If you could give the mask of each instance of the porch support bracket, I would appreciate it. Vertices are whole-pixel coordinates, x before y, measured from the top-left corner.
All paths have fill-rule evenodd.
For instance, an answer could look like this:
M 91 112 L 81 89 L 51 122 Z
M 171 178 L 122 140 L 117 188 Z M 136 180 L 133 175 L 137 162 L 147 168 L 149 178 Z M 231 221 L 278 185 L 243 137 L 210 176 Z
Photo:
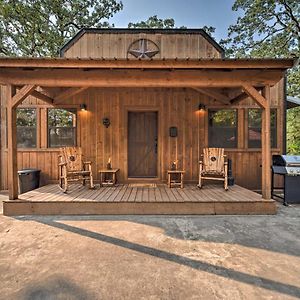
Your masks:
M 33 85 L 29 84 L 24 86 L 8 101 L 11 102 L 12 108 L 16 108 L 19 104 L 31 94 L 34 89 L 35 91 L 36 85 Z
M 271 199 L 271 136 L 270 131 L 271 133 L 270 114 L 270 85 L 266 85 L 263 89 L 262 94 L 261 94 L 252 86 L 248 84 L 243 84 L 243 89 L 262 109 L 262 130 L 261 134 L 262 144 L 262 197 L 267 200 Z

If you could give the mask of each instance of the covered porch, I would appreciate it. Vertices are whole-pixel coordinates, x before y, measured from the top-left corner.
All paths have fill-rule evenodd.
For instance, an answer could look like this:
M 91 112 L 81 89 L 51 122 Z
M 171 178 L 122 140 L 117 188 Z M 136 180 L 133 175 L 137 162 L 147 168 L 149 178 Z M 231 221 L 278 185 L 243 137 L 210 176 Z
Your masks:
M 271 174 L 270 107 L 270 88 L 282 79 L 286 70 L 295 64 L 293 60 L 287 59 L 275 60 L 271 59 L 255 60 L 216 59 L 182 60 L 173 59 L 147 60 L 68 59 L 64 58 L 54 59 L 10 59 L 0 58 L 0 83 L 6 85 L 7 108 L 8 174 L 9 199 L 14 201 L 4 203 L 5 213 L 9 214 L 12 207 L 26 208 L 24 212 L 29 211 L 43 214 L 46 210 L 64 214 L 72 210 L 77 213 L 96 213 L 98 205 L 102 205 L 100 211 L 104 213 L 113 213 L 118 208 L 119 213 L 132 213 L 136 210 L 140 213 L 171 213 L 172 209 L 177 213 L 200 213 L 205 208 L 210 214 L 223 213 L 242 213 L 243 209 L 251 213 L 267 213 L 276 211 L 275 205 L 271 199 Z M 262 145 L 261 149 L 262 165 L 262 181 L 261 186 L 262 196 L 235 185 L 227 193 L 219 187 L 208 186 L 199 192 L 195 186 L 188 186 L 182 190 L 169 190 L 158 182 L 154 190 L 142 189 L 142 205 L 136 201 L 141 192 L 139 188 L 132 187 L 126 183 L 115 188 L 102 188 L 94 191 L 75 189 L 67 195 L 62 195 L 56 187 L 49 185 L 23 195 L 18 195 L 16 121 L 16 109 L 28 96 L 32 95 L 54 107 L 68 105 L 70 98 L 91 88 L 103 88 L 133 89 L 138 88 L 189 89 L 206 96 L 226 108 L 230 108 L 250 96 L 262 110 Z M 122 198 L 129 201 L 112 201 L 110 195 L 120 194 L 126 190 Z M 165 197 L 145 200 L 146 195 L 161 194 L 162 189 Z M 47 201 L 42 191 L 46 191 L 56 201 Z M 159 174 L 164 174 L 167 170 L 160 165 Z M 101 201 L 92 201 L 92 194 Z M 80 194 L 84 197 L 85 201 L 78 201 Z M 125 196 L 129 194 L 135 195 L 134 199 Z M 201 148 L 205 146 L 198 143 L 197 148 Z M 160 142 L 165 133 L 161 132 Z M 266 205 L 268 209 L 260 209 Z M 159 150 L 162 156 L 163 149 Z M 117 99 L 120 104 L 122 99 Z M 127 145 L 124 141 L 125 149 Z M 217 199 L 227 199 L 221 201 Z
M 231 186 L 227 192 L 218 184 L 213 184 L 207 185 L 200 189 L 194 184 L 186 185 L 183 189 L 179 188 L 168 188 L 166 184 L 152 184 L 134 183 L 132 184 L 119 184 L 113 187 L 102 187 L 96 186 L 95 190 L 90 190 L 83 186 L 78 184 L 71 185 L 70 191 L 66 194 L 61 193 L 58 189 L 57 185 L 47 185 L 37 189 L 20 195 L 18 200 L 9 200 L 4 202 L 4 213 L 7 215 L 61 215 L 92 214 L 96 215 L 147 214 L 163 214 L 176 215 L 181 214 L 198 215 L 216 215 L 237 214 L 241 215 L 256 214 L 276 214 L 276 204 L 274 200 L 267 200 L 261 199 L 261 195 L 237 185 Z

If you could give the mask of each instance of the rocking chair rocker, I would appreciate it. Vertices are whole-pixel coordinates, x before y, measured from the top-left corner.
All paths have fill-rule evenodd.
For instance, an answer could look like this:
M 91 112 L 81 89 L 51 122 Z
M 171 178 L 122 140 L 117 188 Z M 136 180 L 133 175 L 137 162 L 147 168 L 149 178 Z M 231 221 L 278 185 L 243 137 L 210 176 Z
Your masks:
M 200 161 L 199 179 L 198 188 L 202 188 L 203 185 L 202 180 L 215 180 L 224 181 L 224 188 L 227 192 L 228 188 L 228 177 L 227 173 L 228 169 L 228 164 L 229 163 L 225 162 L 226 155 L 224 155 L 224 148 L 204 148 L 202 158 L 203 156 L 203 161 Z
M 81 181 L 83 186 L 86 184 L 86 180 L 88 180 L 91 189 L 94 188 L 93 178 L 91 166 L 92 163 L 89 161 L 83 162 L 82 157 L 83 157 L 82 153 L 82 149 L 79 147 L 65 147 L 60 149 L 59 162 L 59 187 L 65 194 L 68 189 L 69 183 Z

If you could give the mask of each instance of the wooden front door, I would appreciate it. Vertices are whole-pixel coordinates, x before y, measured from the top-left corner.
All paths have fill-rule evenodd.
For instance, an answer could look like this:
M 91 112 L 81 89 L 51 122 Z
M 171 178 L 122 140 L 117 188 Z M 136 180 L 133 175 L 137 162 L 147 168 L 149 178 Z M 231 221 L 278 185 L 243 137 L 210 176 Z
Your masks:
M 157 112 L 129 112 L 128 115 L 128 177 L 135 177 L 146 178 L 157 177 L 157 159 L 158 139 L 157 135 L 158 131 L 158 121 Z

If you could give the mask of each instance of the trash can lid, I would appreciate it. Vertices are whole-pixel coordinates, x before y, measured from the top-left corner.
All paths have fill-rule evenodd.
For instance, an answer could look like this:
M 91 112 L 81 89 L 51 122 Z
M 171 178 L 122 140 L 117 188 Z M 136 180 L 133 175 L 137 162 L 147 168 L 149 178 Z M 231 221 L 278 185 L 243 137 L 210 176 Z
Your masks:
M 23 169 L 18 171 L 18 174 L 23 174 L 32 173 L 39 172 L 42 170 L 31 168 L 27 168 L 29 169 Z

